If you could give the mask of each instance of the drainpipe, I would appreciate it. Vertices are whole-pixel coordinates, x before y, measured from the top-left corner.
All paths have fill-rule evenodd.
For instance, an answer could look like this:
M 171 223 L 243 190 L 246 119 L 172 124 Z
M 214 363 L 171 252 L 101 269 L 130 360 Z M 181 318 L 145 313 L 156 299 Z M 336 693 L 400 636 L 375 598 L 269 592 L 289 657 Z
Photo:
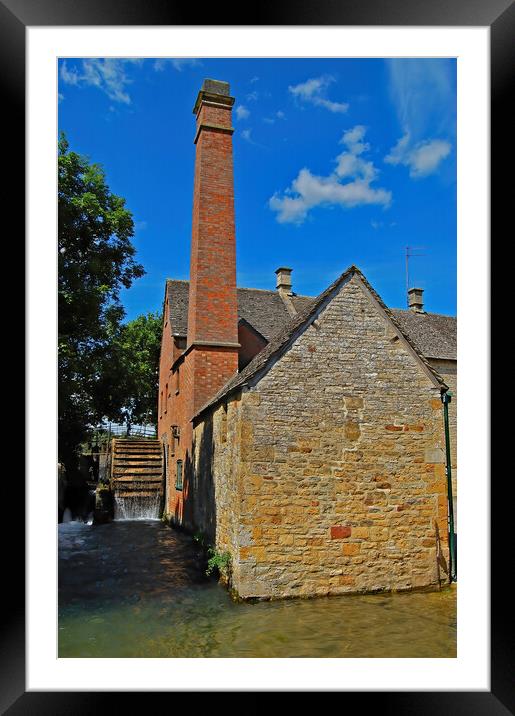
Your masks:
M 446 465 L 447 487 L 448 509 L 449 550 L 450 552 L 449 558 L 450 574 L 450 581 L 456 581 L 456 552 L 454 526 L 454 512 L 452 494 L 451 456 L 450 444 L 449 421 L 448 406 L 452 398 L 452 393 L 447 390 L 441 394 L 444 412 L 445 445 L 446 451 Z

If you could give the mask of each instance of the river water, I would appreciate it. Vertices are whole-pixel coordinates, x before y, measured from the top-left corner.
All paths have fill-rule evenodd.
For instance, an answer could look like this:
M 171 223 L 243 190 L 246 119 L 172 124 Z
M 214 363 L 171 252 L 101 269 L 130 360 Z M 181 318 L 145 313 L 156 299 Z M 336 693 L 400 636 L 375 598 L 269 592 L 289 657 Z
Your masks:
M 150 521 L 116 521 L 106 525 L 89 525 L 75 521 L 59 525 L 59 657 L 443 657 L 456 657 L 456 588 L 447 588 L 439 592 L 349 596 L 252 603 L 233 603 L 224 587 L 206 577 L 199 550 L 189 537 L 173 530 L 160 522 Z

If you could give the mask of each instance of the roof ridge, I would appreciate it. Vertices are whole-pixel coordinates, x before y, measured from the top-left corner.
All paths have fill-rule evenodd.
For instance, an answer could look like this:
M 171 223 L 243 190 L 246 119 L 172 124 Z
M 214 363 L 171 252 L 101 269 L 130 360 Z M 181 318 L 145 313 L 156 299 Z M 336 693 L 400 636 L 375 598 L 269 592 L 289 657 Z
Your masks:
M 430 373 L 434 375 L 439 383 L 443 385 L 446 385 L 442 377 L 431 365 L 425 356 L 408 334 L 403 329 L 396 319 L 392 311 L 384 302 L 380 296 L 371 285 L 361 271 L 355 267 L 357 272 L 365 285 L 372 295 L 378 302 L 388 317 L 412 349 L 429 371 Z
M 404 313 L 416 315 L 436 316 L 445 318 L 449 318 L 457 320 L 457 316 L 453 315 L 437 313 L 437 312 L 424 311 L 419 313 L 406 308 L 393 308 L 393 307 L 389 310 L 396 311 L 401 311 Z
M 347 279 L 357 275 L 397 330 L 418 357 L 430 374 L 434 376 L 439 384 L 445 385 L 443 379 L 432 366 L 399 324 L 392 313 L 358 267 L 352 264 L 317 297 L 286 324 L 283 330 L 260 351 L 240 373 L 235 373 L 216 394 L 201 407 L 193 417 L 193 419 L 197 418 L 208 409 L 213 407 L 221 400 L 237 389 L 244 386 L 250 378 L 255 377 L 261 370 L 265 370 L 270 360 L 284 348 L 302 326 L 306 324 L 336 289 Z
M 265 289 L 255 288 L 251 287 L 237 286 L 237 290 L 256 291 L 267 293 L 277 294 L 278 295 L 277 291 L 273 289 Z
M 253 291 L 267 293 L 280 296 L 279 295 L 276 289 L 264 289 L 251 287 L 241 286 L 236 286 L 237 290 Z M 173 282 L 190 283 L 189 279 L 175 279 L 167 278 L 165 282 Z M 293 293 L 293 298 L 306 298 L 313 299 L 317 296 L 309 296 L 309 295 Z
M 270 341 L 250 362 L 242 371 L 233 375 L 218 392 L 201 407 L 193 417 L 194 420 L 207 409 L 214 406 L 224 397 L 243 385 L 261 369 L 265 369 L 270 359 L 284 347 L 299 328 L 305 324 L 330 294 L 349 276 L 355 271 L 355 267 L 351 266 L 345 271 L 328 287 L 308 305 L 289 321 L 285 325 L 282 331 L 274 337 Z

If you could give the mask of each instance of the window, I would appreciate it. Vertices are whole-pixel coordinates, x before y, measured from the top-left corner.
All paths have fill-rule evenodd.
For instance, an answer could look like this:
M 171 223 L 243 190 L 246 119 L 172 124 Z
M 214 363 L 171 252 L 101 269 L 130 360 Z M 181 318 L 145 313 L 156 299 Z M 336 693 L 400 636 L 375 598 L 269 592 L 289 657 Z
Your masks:
M 176 372 L 176 389 L 175 391 L 176 395 L 179 394 L 180 388 L 180 369 L 181 368 L 177 367 Z
M 182 460 L 178 460 L 176 466 L 176 484 L 175 486 L 177 490 L 182 490 L 183 488 L 183 462 Z
M 165 403 L 164 412 L 167 413 L 168 399 L 169 395 L 168 394 L 168 383 L 166 383 L 165 390 Z

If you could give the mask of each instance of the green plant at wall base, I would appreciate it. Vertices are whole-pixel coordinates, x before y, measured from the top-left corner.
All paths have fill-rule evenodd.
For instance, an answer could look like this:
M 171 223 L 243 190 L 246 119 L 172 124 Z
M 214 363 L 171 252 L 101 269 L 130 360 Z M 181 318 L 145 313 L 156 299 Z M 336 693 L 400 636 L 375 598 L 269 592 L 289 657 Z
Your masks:
M 231 565 L 231 556 L 229 552 L 220 553 L 214 547 L 209 547 L 207 552 L 208 558 L 206 573 L 209 577 L 216 569 L 220 575 L 224 577 L 228 577 Z

